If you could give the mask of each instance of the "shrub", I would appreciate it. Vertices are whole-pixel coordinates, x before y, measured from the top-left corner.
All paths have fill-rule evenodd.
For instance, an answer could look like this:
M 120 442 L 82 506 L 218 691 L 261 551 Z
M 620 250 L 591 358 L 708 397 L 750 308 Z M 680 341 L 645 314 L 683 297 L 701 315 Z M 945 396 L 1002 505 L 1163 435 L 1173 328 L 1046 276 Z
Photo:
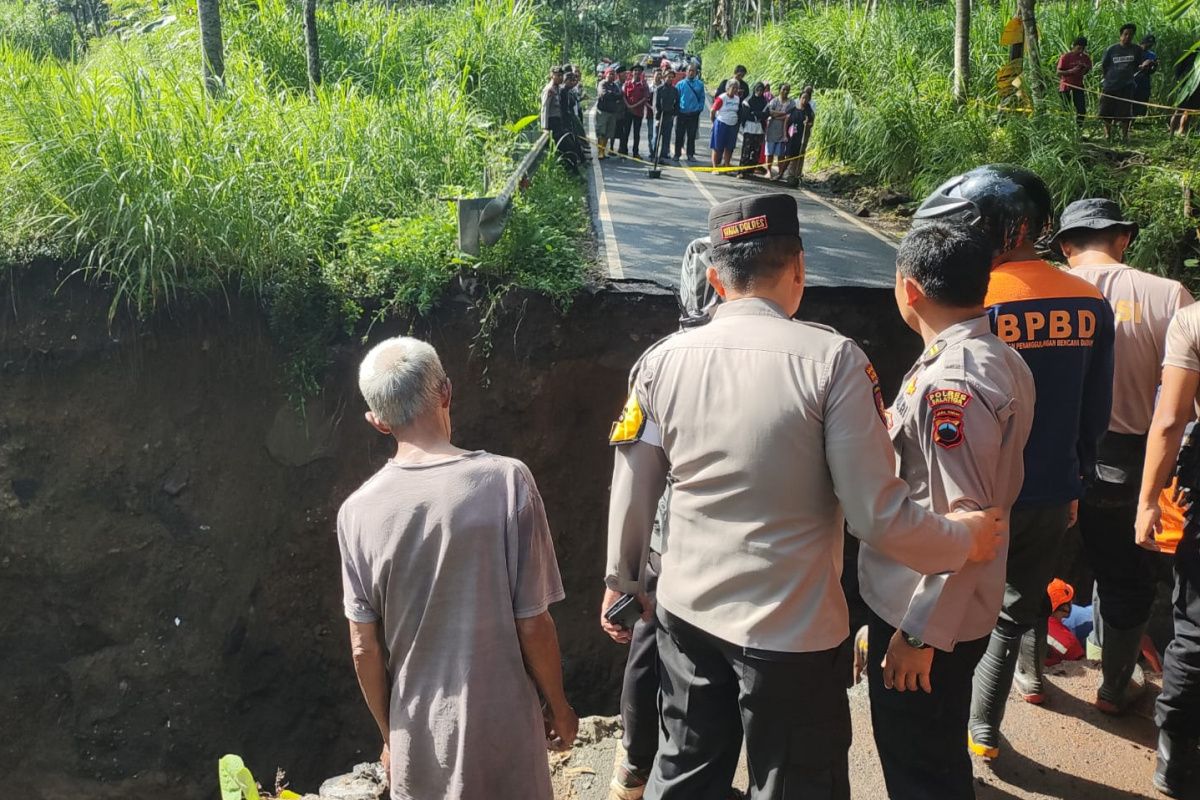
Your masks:
M 1141 32 L 1155 32 L 1163 67 L 1154 78 L 1154 101 L 1168 104 L 1172 89 L 1169 65 L 1195 38 L 1187 21 L 1167 21 L 1169 0 L 1133 0 L 1123 5 L 1059 2 L 1038 4 L 1047 106 L 1034 115 L 998 111 L 994 72 L 1007 61 L 1007 49 L 997 42 L 1012 9 L 985 4 L 973 8 L 971 40 L 971 103 L 962 109 L 952 103 L 953 5 L 902 0 L 881 4 L 873 17 L 860 7 L 812 5 L 793 14 L 786 23 L 710 45 L 704 52 L 705 71 L 713 80 L 741 62 L 750 67 L 751 78 L 815 84 L 817 120 L 811 148 L 815 159 L 842 163 L 873 181 L 909 190 L 920 198 L 950 176 L 986 162 L 1014 162 L 1030 167 L 1046 180 L 1060 205 L 1083 196 L 1107 195 L 1120 201 L 1144 226 L 1129 257 L 1136 265 L 1179 276 L 1184 263 L 1195 254 L 1195 223 L 1182 215 L 1181 185 L 1196 185 L 1196 139 L 1171 141 L 1165 134 L 1165 120 L 1155 116 L 1138 125 L 1130 151 L 1110 149 L 1080 136 L 1072 114 L 1059 107 L 1053 68 L 1057 59 L 1077 35 L 1087 35 L 1098 71 L 1100 56 L 1125 20 L 1156 20 L 1154 26 Z

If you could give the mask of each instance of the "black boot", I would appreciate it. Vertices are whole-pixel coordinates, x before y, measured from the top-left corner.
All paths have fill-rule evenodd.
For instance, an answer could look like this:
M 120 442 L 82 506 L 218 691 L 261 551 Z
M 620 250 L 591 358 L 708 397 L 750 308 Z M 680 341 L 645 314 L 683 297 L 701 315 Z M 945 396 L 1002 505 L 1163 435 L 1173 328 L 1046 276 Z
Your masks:
M 1012 682 L 1017 659 L 1020 638 L 1024 632 L 1013 623 L 1001 619 L 991 634 L 987 650 L 975 670 L 968 733 L 968 749 L 975 754 L 991 760 L 999 756 L 999 730 L 1004 715 L 1005 705 Z
M 1175 736 L 1165 730 L 1160 732 L 1157 750 L 1157 762 L 1152 781 L 1155 788 L 1170 797 L 1183 798 L 1193 769 L 1198 744 L 1197 739 Z
M 1138 685 L 1132 679 L 1140 652 L 1140 647 L 1145 625 L 1130 629 L 1118 629 L 1106 624 L 1104 631 L 1101 665 L 1103 680 L 1097 691 L 1095 705 L 1100 711 L 1110 714 L 1121 714 L 1141 695 L 1145 688 L 1144 682 Z
M 1037 705 L 1043 704 L 1045 700 L 1044 678 L 1043 674 L 1047 648 L 1047 618 L 1042 621 L 1024 634 L 1021 639 L 1014 681 L 1018 690 L 1026 702 Z

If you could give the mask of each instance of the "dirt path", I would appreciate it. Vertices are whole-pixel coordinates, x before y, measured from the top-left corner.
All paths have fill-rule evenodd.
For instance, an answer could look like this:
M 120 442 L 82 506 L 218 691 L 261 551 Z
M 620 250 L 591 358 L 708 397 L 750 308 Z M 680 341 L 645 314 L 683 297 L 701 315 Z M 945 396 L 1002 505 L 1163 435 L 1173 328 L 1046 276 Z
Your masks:
M 1149 778 L 1153 768 L 1153 745 L 1156 734 L 1152 719 L 1152 698 L 1157 692 L 1157 676 L 1151 676 L 1152 688 L 1127 717 L 1113 719 L 1100 714 L 1090 705 L 1099 677 L 1096 667 L 1076 663 L 1051 669 L 1047 706 L 1039 708 L 1022 703 L 1015 694 L 1010 697 L 1004 728 L 1004 754 L 993 766 L 977 759 L 975 768 L 978 800 L 1124 800 L 1161 797 L 1150 788 Z M 567 755 L 552 758 L 557 800 L 604 800 L 619 745 L 618 730 L 607 736 L 593 737 Z M 849 757 L 854 800 L 878 800 L 887 797 L 872 737 L 866 684 L 850 691 L 855 740 Z M 740 788 L 747 787 L 744 761 L 734 782 Z

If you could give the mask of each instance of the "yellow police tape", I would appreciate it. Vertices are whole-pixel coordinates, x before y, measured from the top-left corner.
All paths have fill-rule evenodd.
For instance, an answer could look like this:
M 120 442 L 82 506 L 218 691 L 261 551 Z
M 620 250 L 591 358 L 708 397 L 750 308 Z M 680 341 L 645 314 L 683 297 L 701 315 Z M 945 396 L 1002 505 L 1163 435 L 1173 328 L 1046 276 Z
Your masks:
M 724 173 L 763 169 L 768 165 L 765 164 L 714 167 L 710 166 L 677 166 L 660 161 L 656 165 L 652 162 L 633 156 L 608 149 L 608 154 L 623 159 L 657 169 L 668 169 L 706 173 Z M 779 165 L 805 158 L 807 154 L 806 150 L 801 154 L 776 160 L 772 165 Z M 598 148 L 597 142 L 587 137 L 576 134 L 576 138 Z
M 993 110 L 1008 113 L 1016 113 L 1031 114 L 1036 110 L 1031 107 L 1013 107 L 998 105 L 994 105 L 973 99 L 968 101 L 973 105 L 986 110 Z M 1046 108 L 1042 112 L 1054 115 L 1075 118 L 1079 115 L 1075 112 L 1064 109 Z M 1161 119 L 1173 117 L 1175 114 L 1147 114 L 1130 119 Z M 1102 118 L 1095 114 L 1087 113 L 1082 117 L 1093 120 Z M 1200 114 L 1200 111 L 1189 111 L 1185 109 L 1185 113 Z
M 1188 109 L 1181 107 L 1164 105 L 1106 94 L 1101 91 L 1084 87 L 1077 87 L 1088 93 L 1095 95 L 1102 98 L 1105 97 L 1152 108 L 1164 109 L 1174 112 L 1183 112 L 1189 114 L 1200 113 L 1197 109 Z M 1162 115 L 1164 116 L 1174 116 L 1173 115 Z

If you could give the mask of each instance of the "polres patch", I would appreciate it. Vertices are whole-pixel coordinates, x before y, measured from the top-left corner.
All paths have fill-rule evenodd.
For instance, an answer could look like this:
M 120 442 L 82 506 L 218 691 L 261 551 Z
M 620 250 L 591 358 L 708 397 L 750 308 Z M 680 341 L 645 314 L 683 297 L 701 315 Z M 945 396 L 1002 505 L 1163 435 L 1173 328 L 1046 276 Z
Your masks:
M 877 373 L 872 364 L 868 363 L 865 367 L 865 372 L 872 385 L 872 390 L 875 404 L 881 420 L 890 429 L 891 425 L 879 382 Z
M 941 406 L 934 409 L 932 424 L 932 435 L 934 443 L 938 446 L 947 449 L 951 449 L 961 445 L 965 437 L 963 414 L 961 408 L 956 408 L 952 406 Z
M 626 403 L 618 420 L 613 423 L 610 433 L 609 445 L 619 445 L 639 441 L 646 425 L 646 419 L 635 391 L 631 391 Z
M 759 233 L 768 229 L 768 220 L 765 214 L 750 218 L 722 225 L 720 232 L 723 239 L 727 241 L 755 233 Z
M 926 394 L 926 399 L 930 408 L 936 408 L 940 406 L 952 406 L 960 408 L 965 408 L 972 398 L 967 392 L 957 389 L 943 388 L 941 389 L 934 389 Z

